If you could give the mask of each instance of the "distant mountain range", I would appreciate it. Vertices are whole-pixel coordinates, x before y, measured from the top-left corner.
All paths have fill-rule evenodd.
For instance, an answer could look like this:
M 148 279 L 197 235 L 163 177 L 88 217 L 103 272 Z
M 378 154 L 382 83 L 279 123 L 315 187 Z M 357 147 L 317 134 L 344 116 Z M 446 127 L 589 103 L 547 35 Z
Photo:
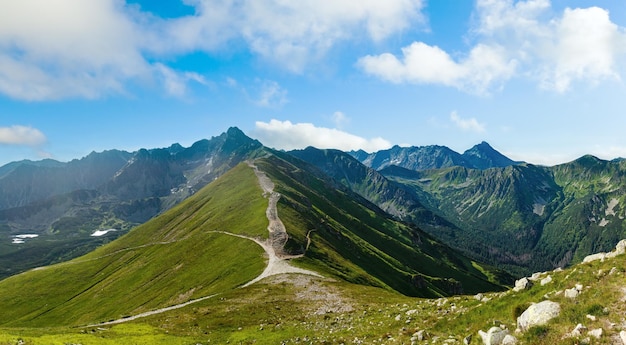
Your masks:
M 510 160 L 483 142 L 462 154 L 438 146 L 403 148 L 395 148 L 366 155 L 351 154 L 363 163 L 377 168 L 380 174 L 414 197 L 412 202 L 433 213 L 436 217 L 415 217 L 415 211 L 396 215 L 417 224 L 441 240 L 481 260 L 496 264 L 518 274 L 561 267 L 577 262 L 590 253 L 607 250 L 620 239 L 626 237 L 625 179 L 626 165 L 622 159 L 607 161 L 588 155 L 571 162 L 551 167 L 544 167 Z M 448 225 L 437 229 L 428 225 L 437 217 L 446 219 Z M 397 209 L 408 203 L 397 197 L 393 206 Z M 366 198 L 376 201 L 377 193 L 364 192 Z
M 445 168 L 455 166 L 461 166 L 476 169 L 485 169 L 495 167 L 504 167 L 521 163 L 511 160 L 494 149 L 486 142 L 481 143 L 460 154 L 444 146 L 439 146 L 405 147 L 395 146 L 387 150 L 383 150 L 369 154 L 363 151 L 353 151 L 349 153 L 363 164 L 376 170 L 380 170 L 390 166 L 397 166 L 416 171 Z
M 626 235 L 625 211 L 626 164 L 623 160 L 605 161 L 589 156 L 555 167 L 543 167 L 511 160 L 483 142 L 460 154 L 444 146 L 398 147 L 373 153 L 324 150 L 309 148 L 280 154 L 271 151 L 236 128 L 231 128 L 220 136 L 196 142 L 189 149 L 176 144 L 166 148 L 129 152 L 114 150 L 91 154 L 84 158 L 66 163 L 51 160 L 13 162 L 0 168 L 0 237 L 0 277 L 14 274 L 27 269 L 73 258 L 119 237 L 135 227 L 172 208 L 242 162 L 264 156 L 269 152 L 343 192 L 359 203 L 370 203 L 394 218 L 424 231 L 434 238 L 476 260 L 500 267 L 519 275 L 535 270 L 545 270 L 577 262 L 590 253 L 607 250 Z M 38 235 L 30 238 L 11 243 L 19 235 Z M 91 236 L 96 231 L 116 229 L 101 236 Z M 296 161 L 306 161 L 311 167 L 304 169 Z

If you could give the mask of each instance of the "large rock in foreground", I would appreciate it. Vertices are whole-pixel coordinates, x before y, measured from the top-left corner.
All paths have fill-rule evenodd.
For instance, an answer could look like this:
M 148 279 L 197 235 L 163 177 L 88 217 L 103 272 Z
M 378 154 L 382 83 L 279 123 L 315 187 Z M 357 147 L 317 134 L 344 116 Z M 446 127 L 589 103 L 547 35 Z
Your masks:
M 560 314 L 560 306 L 558 303 L 550 301 L 544 301 L 532 305 L 518 317 L 517 321 L 517 325 L 520 330 L 525 331 L 534 326 L 544 325 L 552 319 L 556 317 Z

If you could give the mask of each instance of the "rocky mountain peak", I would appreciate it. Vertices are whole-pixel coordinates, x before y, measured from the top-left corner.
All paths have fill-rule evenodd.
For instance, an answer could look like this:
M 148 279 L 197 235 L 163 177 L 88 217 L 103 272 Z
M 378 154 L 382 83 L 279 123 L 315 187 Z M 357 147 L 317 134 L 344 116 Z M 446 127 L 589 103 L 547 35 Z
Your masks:
M 516 162 L 503 155 L 486 142 L 482 140 L 482 142 L 474 146 L 462 154 L 463 157 L 470 162 L 470 164 L 479 169 L 484 169 L 492 167 L 504 167 L 517 164 Z

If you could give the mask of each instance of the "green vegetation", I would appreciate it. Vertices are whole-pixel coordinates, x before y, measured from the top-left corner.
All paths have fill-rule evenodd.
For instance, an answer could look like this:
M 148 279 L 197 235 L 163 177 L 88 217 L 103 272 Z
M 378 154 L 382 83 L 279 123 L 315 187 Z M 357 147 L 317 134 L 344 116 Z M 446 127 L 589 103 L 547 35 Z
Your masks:
M 479 265 L 436 241 L 432 237 L 418 229 L 392 219 L 378 208 L 364 201 L 354 193 L 344 190 L 338 190 L 320 175 L 305 170 L 303 163 L 288 156 L 277 154 L 257 161 L 257 165 L 275 181 L 278 190 L 283 196 L 280 201 L 279 213 L 287 215 L 283 220 L 287 228 L 301 242 L 308 232 L 312 242 L 304 262 L 321 264 L 323 271 L 350 282 L 387 287 L 407 295 L 427 297 L 443 296 L 461 292 L 471 293 L 501 289 L 502 275 L 491 268 Z
M 0 324 L 15 326 L 85 325 L 123 317 L 229 290 L 251 280 L 264 269 L 263 250 L 252 241 L 214 232 L 221 231 L 258 236 L 267 235 L 265 215 L 266 202 L 263 198 L 254 173 L 243 165 L 228 173 L 225 178 L 209 186 L 170 211 L 136 228 L 123 237 L 84 256 L 70 261 L 8 278 L 0 282 L 0 303 L 3 311 L 0 315 Z
M 626 163 L 603 161 L 591 156 L 586 156 L 576 161 L 548 168 L 528 164 L 482 170 L 455 167 L 411 173 L 400 168 L 384 169 L 387 178 L 407 188 L 425 205 L 433 212 L 438 212 L 460 230 L 451 231 L 443 227 L 426 226 L 429 218 L 423 219 L 423 212 L 417 215 L 409 213 L 407 217 L 435 237 L 475 258 L 519 275 L 561 267 L 582 261 L 585 256 L 597 252 L 610 250 L 615 243 L 626 236 L 625 210 L 626 200 Z
M 620 301 L 624 298 L 623 281 L 626 270 L 626 255 L 614 259 L 590 264 L 582 264 L 561 272 L 548 272 L 553 278 L 552 282 L 544 286 L 536 284 L 528 290 L 516 293 L 511 291 L 485 294 L 482 301 L 468 295 L 434 299 L 410 298 L 384 289 L 304 276 L 288 275 L 269 278 L 249 287 L 227 291 L 214 298 L 164 313 L 113 326 L 64 328 L 0 328 L 0 344 L 16 344 L 19 338 L 26 344 L 107 344 L 120 343 L 153 344 L 281 344 L 311 343 L 316 344 L 408 344 L 417 331 L 423 330 L 424 340 L 416 344 L 439 343 L 447 339 L 456 339 L 460 344 L 467 335 L 473 335 L 475 344 L 480 342 L 477 332 L 501 324 L 514 333 L 517 317 L 531 303 L 549 299 L 561 304 L 561 315 L 545 325 L 532 328 L 523 334 L 514 334 L 522 344 L 542 345 L 575 344 L 587 336 L 585 332 L 581 337 L 566 337 L 579 322 L 589 329 L 603 328 L 604 334 L 600 340 L 592 339 L 592 344 L 610 344 L 621 329 L 626 306 Z M 581 283 L 584 287 L 580 295 L 574 299 L 565 298 L 560 292 Z M 596 316 L 595 322 L 587 318 L 587 313 Z
M 270 177 L 280 195 L 277 212 L 291 235 L 286 249 L 292 254 L 306 254 L 291 263 L 322 273 L 326 278 L 294 274 L 273 276 L 247 287 L 240 287 L 261 273 L 265 268 L 263 250 L 252 241 L 222 232 L 266 239 L 268 235 L 266 213 L 267 203 L 253 170 L 242 163 L 182 203 L 116 240 L 80 258 L 0 280 L 0 344 L 107 344 L 120 343 L 143 344 L 303 344 L 409 344 L 417 331 L 430 343 L 452 338 L 459 341 L 499 323 L 514 331 L 517 317 L 532 303 L 548 299 L 561 303 L 561 315 L 546 325 L 532 329 L 517 337 L 524 344 L 571 344 L 573 340 L 565 337 L 577 323 L 585 323 L 589 329 L 620 323 L 626 308 L 620 301 L 624 298 L 623 279 L 626 268 L 625 256 L 548 273 L 554 280 L 543 287 L 537 283 L 529 290 L 516 293 L 510 291 L 486 293 L 482 296 L 473 296 L 476 292 L 502 290 L 502 286 L 494 283 L 507 275 L 460 255 L 421 230 L 391 218 L 374 205 L 363 200 L 347 189 L 339 188 L 309 166 L 280 153 L 257 159 L 256 165 Z M 129 316 L 209 296 L 214 296 L 180 308 L 132 320 Z M 575 300 L 564 297 L 563 291 L 579 284 L 585 287 Z M 128 318 L 125 324 L 111 325 L 93 324 L 120 318 Z M 607 334 L 600 342 L 607 343 L 620 329 L 604 329 Z M 441 297 L 432 300 L 406 296 Z M 596 322 L 587 318 L 587 314 L 594 314 Z

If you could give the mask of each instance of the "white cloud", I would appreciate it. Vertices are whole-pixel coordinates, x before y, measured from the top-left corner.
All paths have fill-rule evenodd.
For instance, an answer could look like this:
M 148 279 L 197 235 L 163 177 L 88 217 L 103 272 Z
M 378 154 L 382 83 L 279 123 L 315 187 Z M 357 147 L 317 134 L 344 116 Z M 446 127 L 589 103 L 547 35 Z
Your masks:
M 401 58 L 389 53 L 360 58 L 358 65 L 367 73 L 393 83 L 436 84 L 454 87 L 470 93 L 487 93 L 515 76 L 537 81 L 540 87 L 560 92 L 568 91 L 577 82 L 594 84 L 604 80 L 620 80 L 620 71 L 626 67 L 626 29 L 617 25 L 610 20 L 608 11 L 598 7 L 566 9 L 561 13 L 553 14 L 550 0 L 528 0 L 524 1 L 502 0 L 479 0 L 476 5 L 475 16 L 475 26 L 471 31 L 474 43 L 464 57 L 455 61 L 449 53 L 437 47 L 417 41 L 403 48 Z
M 287 97 L 288 91 L 280 86 L 278 82 L 271 80 L 256 79 L 251 86 L 245 86 L 249 83 L 239 81 L 233 78 L 229 77 L 225 80 L 225 85 L 242 93 L 249 101 L 257 106 L 267 108 L 280 108 L 289 101 Z
M 620 79 L 618 61 L 625 57 L 626 35 L 624 29 L 611 22 L 608 11 L 597 7 L 566 9 L 560 14 L 552 16 L 550 0 L 531 0 L 514 2 L 510 0 L 480 0 L 477 5 L 477 10 L 480 20 L 476 29 L 484 38 L 502 43 L 519 61 L 523 61 L 523 74 L 537 81 L 542 88 L 553 90 L 560 93 L 568 91 L 575 82 L 589 83 L 594 84 L 606 79 Z
M 71 0 L 24 0 L 15 2 L 5 1 L 0 4 L 0 92 L 14 98 L 29 100 L 44 100 L 70 97 L 95 98 L 104 94 L 125 92 L 123 84 L 126 80 L 144 77 L 150 69 L 138 47 L 139 36 L 135 25 L 119 1 L 109 0 L 96 0 L 87 2 Z
M 333 123 L 334 121 L 336 127 L 340 129 L 344 126 L 350 122 L 350 118 L 340 111 L 337 111 L 333 113 L 332 117 Z
M 450 115 L 450 120 L 459 128 L 465 131 L 469 131 L 479 133 L 483 133 L 487 130 L 484 124 L 480 123 L 474 118 L 464 119 L 459 116 L 456 111 L 452 111 Z
M 194 82 L 203 85 L 210 85 L 206 78 L 196 73 L 190 72 L 178 72 L 160 63 L 155 63 L 154 67 L 157 74 L 161 77 L 163 86 L 167 94 L 177 97 L 183 97 L 188 94 L 189 82 L 193 81 Z
M 619 79 L 616 63 L 618 56 L 623 54 L 626 41 L 626 35 L 618 26 L 611 22 L 607 11 L 596 7 L 585 9 L 566 9 L 563 16 L 560 20 L 553 22 L 554 32 L 557 39 L 555 44 L 542 56 L 546 63 L 543 76 L 544 86 L 560 92 L 567 91 L 575 80 L 580 80 L 595 83 L 605 79 Z
M 281 121 L 273 119 L 269 123 L 257 121 L 255 127 L 251 135 L 267 146 L 285 150 L 300 149 L 310 146 L 322 149 L 332 148 L 346 151 L 362 149 L 366 151 L 371 152 L 389 148 L 393 145 L 383 138 L 366 139 L 340 130 L 321 127 L 317 127 L 310 123 L 293 123 L 289 121 Z
M 500 46 L 476 45 L 465 58 L 460 61 L 454 61 L 448 53 L 436 46 L 430 46 L 421 42 L 414 42 L 409 46 L 402 48 L 402 61 L 391 54 L 387 53 L 376 56 L 367 56 L 360 59 L 357 64 L 368 73 L 395 83 L 436 84 L 454 87 L 473 93 L 484 94 L 492 84 L 509 79 L 514 73 L 516 64 L 515 60 L 507 58 L 504 50 Z
M 258 96 L 254 102 L 257 106 L 264 107 L 274 108 L 279 107 L 283 105 L 287 102 L 287 90 L 283 89 L 277 82 L 269 80 L 265 80 L 261 81 L 258 81 Z
M 267 59 L 278 63 L 283 67 L 294 72 L 301 72 L 308 62 L 317 60 L 338 42 L 360 36 L 360 32 L 366 32 L 369 38 L 378 41 L 423 21 L 420 11 L 423 5 L 422 0 L 390 0 L 386 1 L 370 0 L 357 1 L 349 0 L 308 0 L 292 1 L 270 0 L 217 1 L 213 0 L 191 0 L 187 2 L 196 6 L 197 14 L 169 22 L 165 34 L 176 38 L 169 41 L 178 43 L 180 49 L 194 50 L 198 49 L 210 51 L 223 46 L 227 42 L 235 38 L 243 39 L 252 51 Z
M 15 125 L 8 127 L 0 127 L 0 144 L 11 145 L 36 146 L 42 145 L 47 140 L 45 135 L 39 130 L 35 128 L 28 126 Z
M 22 0 L 0 2 L 0 93 L 16 99 L 37 101 L 70 98 L 100 98 L 110 94 L 124 94 L 129 92 L 129 85 L 146 85 L 146 81 L 156 80 L 164 83 L 164 89 L 171 94 L 179 96 L 188 91 L 187 82 L 198 81 L 201 77 L 180 72 L 172 74 L 173 70 L 158 64 L 159 60 L 199 51 L 210 53 L 231 49 L 242 42 L 253 53 L 290 71 L 301 72 L 308 63 L 324 56 L 329 49 L 341 41 L 363 36 L 376 41 L 423 21 L 421 14 L 422 0 L 366 0 L 357 2 L 350 0 L 307 0 L 286 2 L 279 0 L 184 0 L 189 5 L 195 7 L 195 14 L 177 18 L 163 19 L 142 11 L 138 5 L 128 5 L 122 0 Z

